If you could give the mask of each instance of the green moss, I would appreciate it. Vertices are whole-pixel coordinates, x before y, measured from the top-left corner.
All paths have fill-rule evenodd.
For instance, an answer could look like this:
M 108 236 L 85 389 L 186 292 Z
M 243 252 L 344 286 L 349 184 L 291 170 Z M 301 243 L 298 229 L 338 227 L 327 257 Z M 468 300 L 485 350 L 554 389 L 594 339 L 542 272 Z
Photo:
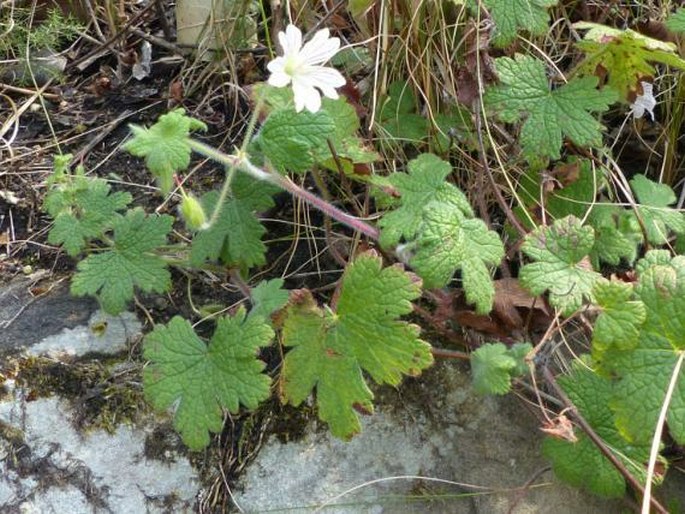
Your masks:
M 28 398 L 33 399 L 58 395 L 69 400 L 76 411 L 75 423 L 81 429 L 104 429 L 112 434 L 120 423 L 130 423 L 136 420 L 139 412 L 146 409 L 140 379 L 140 366 L 136 365 L 122 369 L 119 360 L 113 359 L 109 361 L 97 360 L 87 360 L 70 363 L 66 363 L 43 357 L 29 357 L 15 361 L 17 385 L 28 390 Z

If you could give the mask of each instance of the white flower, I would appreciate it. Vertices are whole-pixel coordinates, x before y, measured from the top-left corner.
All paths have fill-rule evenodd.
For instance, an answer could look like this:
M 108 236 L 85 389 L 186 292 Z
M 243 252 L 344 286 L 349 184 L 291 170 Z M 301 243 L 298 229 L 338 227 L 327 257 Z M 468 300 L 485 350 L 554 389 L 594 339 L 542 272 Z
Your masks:
M 279 32 L 278 36 L 280 44 L 283 50 L 283 56 L 278 57 L 269 63 L 267 67 L 271 74 L 268 80 L 269 84 L 276 87 L 284 87 L 292 83 L 296 111 L 300 112 L 305 107 L 311 112 L 317 112 L 321 106 L 321 96 L 319 90 L 327 97 L 337 100 L 338 96 L 335 88 L 343 86 L 346 82 L 342 74 L 333 68 L 321 66 L 338 52 L 340 45 L 340 38 L 330 38 L 328 28 L 317 31 L 310 41 L 302 47 L 302 32 L 293 25 L 287 25 L 285 32 Z
M 631 110 L 635 118 L 642 118 L 646 111 L 649 115 L 654 122 L 654 113 L 653 111 L 657 103 L 655 98 L 653 95 L 653 84 L 642 80 L 641 85 L 643 90 L 642 94 L 637 96 L 634 103 L 631 104 Z

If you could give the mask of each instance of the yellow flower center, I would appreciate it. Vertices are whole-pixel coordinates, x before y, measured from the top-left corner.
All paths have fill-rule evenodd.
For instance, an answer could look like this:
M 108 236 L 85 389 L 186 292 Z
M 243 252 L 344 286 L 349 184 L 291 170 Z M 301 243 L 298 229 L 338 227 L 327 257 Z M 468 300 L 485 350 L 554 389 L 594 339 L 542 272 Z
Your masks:
M 284 67 L 284 72 L 289 76 L 294 76 L 298 71 L 301 66 L 301 63 L 297 55 L 291 55 L 286 58 L 286 61 Z

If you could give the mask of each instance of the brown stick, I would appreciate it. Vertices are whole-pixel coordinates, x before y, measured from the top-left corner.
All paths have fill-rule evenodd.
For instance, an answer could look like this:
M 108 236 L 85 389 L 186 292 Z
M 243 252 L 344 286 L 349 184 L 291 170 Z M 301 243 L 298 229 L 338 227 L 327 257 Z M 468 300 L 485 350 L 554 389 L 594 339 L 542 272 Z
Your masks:
M 464 352 L 453 350 L 449 350 L 440 348 L 432 347 L 430 352 L 436 357 L 446 358 L 449 359 L 470 360 L 469 354 Z

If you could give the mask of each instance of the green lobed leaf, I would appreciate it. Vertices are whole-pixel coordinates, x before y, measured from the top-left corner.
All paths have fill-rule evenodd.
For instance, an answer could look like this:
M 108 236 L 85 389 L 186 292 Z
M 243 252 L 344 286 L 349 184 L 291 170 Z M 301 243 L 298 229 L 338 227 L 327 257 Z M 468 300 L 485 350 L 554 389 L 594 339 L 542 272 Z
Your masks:
M 637 289 L 640 298 L 647 308 L 648 314 L 648 322 L 645 327 L 646 331 L 652 329 L 667 338 L 676 349 L 685 349 L 685 256 L 675 256 L 668 265 L 657 265 L 651 267 L 641 274 Z
M 491 87 L 486 91 L 485 100 L 488 106 L 497 112 L 503 121 L 513 123 L 524 117 L 520 138 L 524 155 L 529 159 L 538 159 L 543 156 L 559 159 L 563 137 L 566 136 L 577 145 L 595 147 L 602 144 L 602 126 L 591 113 L 607 111 L 609 105 L 616 101 L 618 95 L 610 89 L 597 90 L 598 79 L 594 77 L 586 77 L 573 80 L 551 91 L 542 61 L 517 53 L 514 58 L 502 57 L 495 60 L 496 68 L 501 84 Z
M 668 240 L 670 231 L 680 234 L 685 233 L 685 214 L 668 206 L 676 202 L 676 196 L 672 189 L 667 185 L 654 182 L 648 179 L 643 175 L 635 175 L 630 181 L 631 186 L 639 202 L 638 211 L 645 228 L 649 242 L 656 245 L 665 244 Z
M 600 260 L 613 265 L 619 265 L 622 259 L 632 264 L 637 256 L 637 248 L 641 238 L 631 229 L 626 231 L 621 219 L 633 215 L 615 205 L 601 204 L 593 208 L 588 218 L 588 224 L 595 229 L 595 244 L 591 253 L 591 258 L 594 265 L 598 266 Z
M 414 238 L 422 222 L 425 206 L 433 201 L 443 202 L 453 205 L 459 209 L 468 217 L 473 217 L 473 211 L 466 197 L 457 187 L 445 180 L 452 173 L 452 165 L 432 154 L 422 154 L 418 157 L 410 161 L 408 165 L 408 173 L 394 172 L 389 178 L 389 185 L 395 188 L 401 195 L 401 203 L 400 207 L 385 214 L 377 224 L 381 229 L 380 244 L 387 248 L 397 245 L 403 237 L 409 241 Z
M 604 181 L 599 173 L 595 173 L 589 160 L 570 157 L 567 161 L 558 163 L 552 171 L 552 177 L 546 176 L 546 180 L 552 180 L 559 188 L 546 193 L 549 183 L 543 183 L 543 173 L 535 169 L 530 169 L 520 177 L 517 193 L 532 212 L 537 211 L 542 203 L 548 216 L 555 220 L 571 215 L 582 218 L 593 209 L 595 199 Z
M 669 16 L 666 22 L 666 27 L 670 30 L 676 32 L 685 32 L 685 8 L 678 8 L 676 12 Z
M 652 251 L 637 264 L 641 271 L 635 295 L 646 307 L 646 318 L 642 326 L 638 342 L 634 348 L 624 351 L 613 351 L 602 363 L 602 368 L 616 378 L 612 408 L 616 411 L 617 425 L 626 439 L 637 444 L 648 444 L 652 439 L 658 417 L 664 401 L 667 388 L 677 362 L 685 348 L 685 257 L 677 256 L 667 261 L 664 251 Z M 680 444 L 685 443 L 685 380 L 679 377 L 669 407 L 666 418 L 671 436 Z
M 549 16 L 547 9 L 557 4 L 558 0 L 482 0 L 483 4 L 487 9 L 496 25 L 492 39 L 494 46 L 499 47 L 507 46 L 515 40 L 518 31 L 524 31 L 537 36 L 545 34 L 549 29 Z
M 617 430 L 613 413 L 609 406 L 613 392 L 611 381 L 596 374 L 584 366 L 576 365 L 571 375 L 559 378 L 559 383 L 583 417 L 629 471 L 644 483 L 645 477 L 645 464 L 649 458 L 649 444 L 634 445 L 627 442 Z M 578 442 L 572 442 L 547 436 L 543 443 L 543 454 L 552 461 L 553 470 L 557 476 L 572 485 L 586 489 L 597 495 L 613 498 L 623 497 L 626 487 L 624 478 L 614 466 L 599 450 L 584 432 L 576 431 Z
M 245 174 L 238 173 L 233 179 L 231 195 L 227 198 L 216 222 L 207 229 L 196 233 L 192 241 L 190 260 L 192 265 L 200 266 L 208 260 L 216 260 L 220 258 L 223 263 L 230 266 L 249 267 L 264 264 L 266 247 L 261 240 L 266 231 L 254 213 L 273 207 L 272 195 L 277 191 L 275 186 L 253 179 Z M 211 216 L 219 197 L 218 191 L 212 191 L 203 195 L 201 201 L 205 212 Z
M 385 99 L 381 102 L 378 114 L 379 123 L 385 132 L 384 139 L 411 142 L 418 142 L 428 136 L 428 121 L 422 116 L 416 113 L 417 103 L 412 89 L 406 81 L 397 81 L 389 84 Z
M 630 103 L 641 88 L 640 82 L 655 76 L 656 71 L 652 63 L 659 63 L 682 69 L 685 69 L 685 61 L 678 56 L 675 44 L 652 38 L 630 29 L 618 29 L 591 22 L 578 22 L 573 25 L 574 29 L 587 30 L 584 40 L 576 44 L 587 55 L 577 70 L 581 74 L 597 74 L 607 78 L 607 86 L 619 92 L 622 100 Z
M 106 313 L 115 314 L 121 312 L 133 297 L 135 287 L 145 292 L 156 292 L 161 293 L 167 291 L 171 284 L 166 262 L 152 251 L 165 244 L 174 219 L 169 215 L 147 217 L 142 209 L 136 208 L 127 212 L 125 217 L 113 221 L 114 241 L 112 248 L 100 253 L 92 254 L 78 264 L 77 271 L 72 280 L 71 291 L 75 296 L 93 295 L 97 297 Z
M 45 200 L 44 207 L 55 220 L 48 236 L 48 242 L 55 244 L 62 244 L 67 253 L 71 256 L 76 256 L 84 249 L 89 241 L 100 237 L 112 227 L 114 221 L 121 217 L 120 211 L 126 208 L 133 198 L 126 192 L 111 192 L 111 188 L 105 180 L 97 178 L 89 178 L 82 175 L 62 175 L 60 181 L 53 184 Z
M 472 383 L 474 390 L 480 394 L 506 394 L 511 390 L 511 379 L 527 372 L 528 368 L 523 359 L 533 347 L 527 343 L 518 343 L 511 348 L 507 348 L 503 343 L 488 343 L 481 346 L 471 354 L 470 362 L 472 373 Z
M 587 257 L 594 245 L 594 232 L 592 227 L 583 226 L 580 220 L 572 216 L 556 221 L 551 227 L 542 226 L 527 235 L 521 248 L 524 253 L 534 261 L 522 267 L 519 274 L 520 284 L 536 296 L 548 291 L 550 304 L 561 311 L 563 315 L 568 316 L 578 309 L 586 299 L 591 300 L 593 284 L 602 276 L 592 270 Z
M 642 332 L 637 348 L 629 352 L 612 352 L 610 358 L 605 359 L 605 365 L 611 368 L 618 378 L 611 407 L 616 411 L 617 425 L 626 439 L 635 443 L 647 444 L 653 436 L 657 420 L 662 407 L 668 385 L 679 356 L 669 340 L 654 332 Z M 667 419 L 670 434 L 681 444 L 685 441 L 685 381 L 680 377 L 668 410 Z
M 411 301 L 420 296 L 421 283 L 398 266 L 382 268 L 382 259 L 370 251 L 359 256 L 349 265 L 344 274 L 336 311 L 319 307 L 308 290 L 299 291 L 293 298 L 287 310 L 283 328 L 283 345 L 291 348 L 285 356 L 281 378 L 281 395 L 284 402 L 298 406 L 315 390 L 320 419 L 328 423 L 332 432 L 336 437 L 348 439 L 360 431 L 358 412 L 369 414 L 373 412 L 372 394 L 365 382 L 363 372 L 367 372 L 376 383 L 398 385 L 403 375 L 415 376 L 433 363 L 430 346 L 419 338 L 419 327 L 398 319 L 412 311 Z
M 364 143 L 359 136 L 360 122 L 359 117 L 353 106 L 343 97 L 332 99 L 323 97 L 320 111 L 326 120 L 332 121 L 334 128 L 321 139 L 310 140 L 306 143 L 311 153 L 311 162 L 307 159 L 307 165 L 302 164 L 300 171 L 306 170 L 314 163 L 318 163 L 330 169 L 337 171 L 339 163 L 347 174 L 354 175 L 354 163 L 370 163 L 379 159 L 379 155 Z M 260 98 L 264 101 L 268 114 L 280 111 L 293 111 L 294 107 L 292 88 L 276 88 L 261 82 L 253 87 L 252 97 L 256 101 Z M 264 152 L 260 136 L 256 142 L 256 146 Z M 328 142 L 334 148 L 337 161 L 333 158 Z M 296 141 L 294 145 L 300 145 L 303 141 Z M 267 142 L 267 152 L 271 148 Z M 299 114 L 307 116 L 306 112 Z
M 334 120 L 335 130 L 328 139 L 327 144 L 315 151 L 315 160 L 330 169 L 337 170 L 338 164 L 342 164 L 343 168 L 349 175 L 354 175 L 354 163 L 370 163 L 379 159 L 379 155 L 365 145 L 358 134 L 360 127 L 359 117 L 353 106 L 342 97 L 335 100 L 327 98 L 322 99 L 322 105 L 321 110 L 325 111 Z M 331 145 L 335 152 L 336 162 L 331 152 Z
M 549 214 L 555 219 L 560 219 L 570 215 L 576 216 L 578 218 L 583 218 L 588 211 L 592 208 L 598 190 L 602 183 L 602 178 L 594 174 L 590 161 L 585 159 L 577 161 L 570 160 L 568 164 L 572 165 L 577 162 L 578 170 L 578 178 L 564 187 L 553 192 L 546 200 L 545 207 Z
M 657 249 L 659 250 L 651 250 L 646 253 L 645 256 L 636 263 L 635 268 L 636 273 L 641 277 L 646 271 L 654 266 L 663 265 L 669 266 L 671 262 L 672 256 L 668 250 Z
M 464 107 L 460 106 L 456 106 L 445 112 L 436 114 L 433 119 L 435 125 L 436 131 L 434 135 L 434 141 L 437 151 L 444 154 L 450 150 L 450 144 L 455 145 L 462 146 L 472 151 L 477 151 L 479 147 L 478 138 L 476 134 L 475 127 L 470 111 Z
M 323 109 L 315 113 L 307 111 L 297 112 L 290 108 L 276 110 L 272 112 L 262 126 L 258 137 L 260 148 L 274 167 L 280 171 L 304 172 L 311 168 L 316 161 L 315 156 L 327 147 L 326 139 L 335 136 L 336 126 L 335 120 Z
M 480 219 L 467 219 L 461 209 L 452 203 L 432 202 L 425 206 L 422 223 L 419 228 L 415 242 L 410 247 L 414 253 L 409 262 L 423 279 L 426 288 L 434 288 L 446 286 L 456 270 L 461 270 L 462 281 L 467 301 L 474 304 L 478 313 L 486 313 L 491 310 L 495 292 L 489 267 L 499 264 L 504 255 L 504 247 L 497 233 L 488 229 L 487 225 Z
M 593 357 L 597 362 L 601 362 L 604 353 L 611 349 L 629 350 L 637 346 L 641 327 L 646 317 L 646 309 L 642 302 L 633 298 L 633 287 L 631 283 L 612 281 L 601 279 L 594 284 L 593 294 L 596 302 L 601 307 L 601 312 L 596 321 L 593 332 L 592 349 Z
M 219 318 L 211 341 L 207 344 L 195 334 L 191 324 L 177 315 L 166 325 L 157 325 L 153 331 L 146 336 L 144 344 L 144 357 L 150 361 L 143 374 L 143 383 L 146 397 L 158 411 L 174 407 L 174 426 L 180 433 L 185 444 L 192 450 L 199 450 L 210 444 L 209 432 L 219 433 L 223 426 L 224 410 L 237 414 L 240 404 L 252 410 L 270 395 L 270 378 L 262 372 L 265 364 L 256 358 L 259 348 L 269 345 L 273 339 L 274 332 L 262 316 L 247 316 L 243 307 L 232 316 Z
M 130 125 L 134 137 L 124 144 L 123 148 L 133 155 L 139 157 L 144 157 L 148 169 L 158 178 L 161 190 L 165 194 L 169 193 L 173 186 L 173 174 L 178 171 L 186 169 L 190 162 L 191 149 L 187 140 L 191 131 L 200 130 L 207 130 L 206 125 L 200 121 L 185 115 L 184 109 L 177 109 L 166 114 L 162 115 L 152 127 L 148 128 Z
M 285 306 L 289 297 L 289 291 L 282 289 L 285 281 L 280 278 L 260 282 L 251 292 L 251 300 L 253 307 L 250 312 L 250 316 L 260 316 L 268 320 L 272 314 Z
M 253 85 L 250 96 L 253 103 L 256 103 L 261 100 L 264 104 L 266 112 L 269 113 L 277 110 L 290 109 L 294 109 L 294 97 L 292 89 L 288 87 L 284 88 L 279 88 L 269 85 L 268 82 L 261 82 Z
M 524 31 L 535 36 L 541 36 L 549 30 L 549 19 L 548 8 L 557 5 L 557 0 L 483 0 L 483 3 L 487 8 L 495 24 L 495 31 L 492 37 L 492 41 L 494 45 L 501 48 L 513 42 L 518 31 Z

